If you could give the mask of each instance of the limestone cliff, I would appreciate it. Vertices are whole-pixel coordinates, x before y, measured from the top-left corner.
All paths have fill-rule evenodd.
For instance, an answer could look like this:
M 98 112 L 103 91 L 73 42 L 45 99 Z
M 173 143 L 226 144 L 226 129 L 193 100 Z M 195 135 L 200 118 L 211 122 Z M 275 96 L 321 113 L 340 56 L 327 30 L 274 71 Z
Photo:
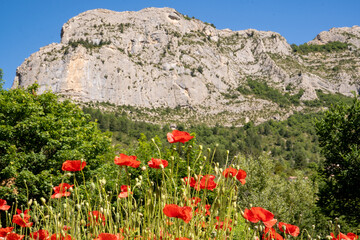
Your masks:
M 201 114 L 219 114 L 223 112 L 229 112 L 234 114 L 230 121 L 236 120 L 240 125 L 249 117 L 256 120 L 267 119 L 276 115 L 286 116 L 291 110 L 281 108 L 274 102 L 237 92 L 238 86 L 244 86 L 249 78 L 267 82 L 269 86 L 294 95 L 301 89 L 305 89 L 301 100 L 316 99 L 316 89 L 347 94 L 358 89 L 360 72 L 359 55 L 359 26 L 335 33 L 342 36 L 333 38 L 334 34 L 331 29 L 328 33 L 322 33 L 310 43 L 317 44 L 332 41 L 346 41 L 351 48 L 339 54 L 328 54 L 325 60 L 323 54 L 311 54 L 304 56 L 294 54 L 291 47 L 279 33 L 253 30 L 232 31 L 228 29 L 220 30 L 209 24 L 185 16 L 171 8 L 149 8 L 136 12 L 118 12 L 102 9 L 89 10 L 70 19 L 61 29 L 61 42 L 48 45 L 33 54 L 18 68 L 13 87 L 25 87 L 37 81 L 40 86 L 39 92 L 50 90 L 73 99 L 85 102 L 108 102 L 117 105 L 129 105 L 152 109 L 163 107 L 187 107 Z M 327 71 L 339 65 L 339 58 L 344 61 L 343 66 L 334 71 Z

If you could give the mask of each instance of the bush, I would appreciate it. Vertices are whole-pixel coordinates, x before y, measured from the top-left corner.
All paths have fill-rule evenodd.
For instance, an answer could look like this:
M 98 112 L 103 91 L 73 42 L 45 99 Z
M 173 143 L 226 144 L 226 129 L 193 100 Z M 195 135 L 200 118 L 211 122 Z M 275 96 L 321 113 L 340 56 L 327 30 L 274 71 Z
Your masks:
M 88 162 L 88 170 L 84 171 L 85 176 L 89 176 L 99 165 L 105 162 L 106 153 L 111 152 L 111 142 L 110 135 L 99 130 L 96 123 L 90 121 L 89 115 L 84 114 L 80 108 L 68 101 L 59 102 L 57 96 L 49 92 L 40 95 L 36 94 L 37 85 L 33 85 L 26 90 L 22 89 L 1 90 L 0 95 L 0 181 L 1 187 L 0 198 L 7 198 L 11 202 L 17 199 L 21 204 L 29 198 L 39 199 L 40 197 L 47 196 L 51 191 L 52 184 L 56 185 L 61 182 L 61 163 L 66 160 L 83 159 Z M 77 179 L 81 182 L 82 178 Z

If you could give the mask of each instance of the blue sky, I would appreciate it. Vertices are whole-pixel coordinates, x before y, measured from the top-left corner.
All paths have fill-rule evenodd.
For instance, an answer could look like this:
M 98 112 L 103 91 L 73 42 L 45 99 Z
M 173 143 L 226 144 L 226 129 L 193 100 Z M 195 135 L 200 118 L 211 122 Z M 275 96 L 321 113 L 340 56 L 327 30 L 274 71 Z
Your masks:
M 10 88 L 15 76 L 16 69 L 24 60 L 41 47 L 56 42 L 60 42 L 60 31 L 63 24 L 73 17 L 84 11 L 97 8 L 104 8 L 116 11 L 136 11 L 148 7 L 171 7 L 182 13 L 213 24 L 219 29 L 228 28 L 235 30 L 242 30 L 251 28 L 259 30 L 277 32 L 284 36 L 290 44 L 294 43 L 299 44 L 312 40 L 319 32 L 328 30 L 333 27 L 340 27 L 360 25 L 360 0 L 261 0 L 138 0 L 30 0 L 0 0 L 0 68 L 3 69 L 5 83 L 4 88 Z

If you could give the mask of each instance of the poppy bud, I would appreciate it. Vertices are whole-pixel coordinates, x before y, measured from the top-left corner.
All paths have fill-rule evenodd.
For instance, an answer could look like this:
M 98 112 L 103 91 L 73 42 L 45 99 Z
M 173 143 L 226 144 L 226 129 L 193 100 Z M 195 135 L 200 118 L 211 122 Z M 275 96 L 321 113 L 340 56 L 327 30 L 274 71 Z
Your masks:
M 199 167 L 201 171 L 203 168 L 203 166 L 202 166 Z
M 94 185 L 94 181 L 93 183 L 92 181 L 90 185 L 93 190 L 97 189 L 96 188 L 95 183 Z
M 104 178 L 99 181 L 101 185 L 105 185 L 106 183 L 106 179 Z
M 229 150 L 228 151 L 227 149 L 226 154 L 229 155 Z
M 21 213 L 20 216 L 22 218 L 24 218 L 24 213 Z
M 203 156 L 203 161 L 206 161 L 207 157 L 205 156 Z
M 42 197 L 40 199 L 43 204 L 45 204 L 46 203 L 46 199 Z
M 203 146 L 202 145 L 199 145 L 199 148 L 202 152 Z
M 158 166 L 162 169 L 164 169 L 164 165 L 162 164 L 161 164 Z
M 146 169 L 146 166 L 142 166 L 141 169 L 143 171 L 147 170 Z
M 29 203 L 27 204 L 29 208 L 32 204 L 33 202 L 33 199 L 31 199 L 27 202 Z

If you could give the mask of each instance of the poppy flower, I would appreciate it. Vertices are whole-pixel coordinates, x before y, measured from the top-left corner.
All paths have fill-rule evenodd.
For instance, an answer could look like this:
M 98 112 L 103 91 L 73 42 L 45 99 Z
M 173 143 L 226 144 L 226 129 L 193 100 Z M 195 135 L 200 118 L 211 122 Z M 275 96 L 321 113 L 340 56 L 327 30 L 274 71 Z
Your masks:
M 194 177 L 191 177 L 189 182 L 188 180 L 188 177 L 184 177 L 184 180 L 185 184 L 189 184 L 190 186 L 194 188 L 198 191 L 201 189 L 207 189 L 212 191 L 216 188 L 217 184 L 214 182 L 215 176 L 213 175 L 203 175 L 205 176 L 200 175 L 198 177 L 198 181 L 196 181 Z
M 192 216 L 192 208 L 187 206 L 181 207 L 175 204 L 167 204 L 163 209 L 164 214 L 169 217 L 173 217 L 182 219 L 185 223 L 187 223 L 191 220 Z
M 132 194 L 132 193 L 133 192 L 129 191 L 130 187 L 131 186 L 126 185 L 122 185 L 121 187 L 121 191 L 119 195 L 118 194 L 118 198 L 125 198 L 129 196 L 129 193 Z
M 115 156 L 114 162 L 116 165 L 125 166 L 129 166 L 134 168 L 138 168 L 141 162 L 136 160 L 138 158 L 135 156 L 128 156 L 124 154 L 120 154 L 119 156 Z
M 66 160 L 62 165 L 62 170 L 65 171 L 72 171 L 72 172 L 76 171 L 80 171 L 86 166 L 86 162 L 81 160 Z
M 265 228 L 265 231 L 262 238 L 264 240 L 283 240 L 283 238 L 280 234 L 276 233 L 275 229 L 273 228 Z
M 194 177 L 191 177 L 189 180 L 188 177 L 185 177 L 183 178 L 186 185 L 188 185 L 189 183 L 190 187 L 196 188 L 196 190 L 200 190 L 200 185 L 198 184 L 197 183 Z M 202 177 L 201 175 L 198 177 Z
M 31 222 L 29 222 L 30 218 L 30 215 L 26 214 L 30 211 L 29 210 L 25 210 L 23 213 L 21 210 L 17 209 L 17 214 L 13 216 L 12 222 L 22 227 L 30 227 L 34 224 Z M 22 214 L 23 216 L 23 217 L 21 216 Z
M 65 233 L 64 237 L 62 234 L 57 234 L 55 233 L 51 235 L 50 240 L 72 240 L 72 239 L 71 235 Z
M 13 227 L 7 227 L 5 228 L 0 228 L 0 236 L 1 238 L 5 238 L 5 237 L 8 233 L 13 232 L 11 231 L 15 228 Z
M 12 232 L 11 232 L 7 234 L 5 238 L 7 240 L 20 240 L 25 237 L 23 236 L 25 235 L 20 235 L 16 233 Z
M 105 226 L 105 218 L 104 214 L 100 213 L 102 212 L 96 211 L 91 211 L 93 212 L 88 212 L 89 215 L 88 220 L 91 223 L 87 224 L 87 226 L 92 225 L 99 225 L 101 221 L 101 224 Z
M 350 232 L 350 233 L 347 234 L 347 235 L 351 240 L 355 240 L 358 239 L 358 235 L 355 234 Z
M 286 234 L 290 234 L 290 235 L 295 237 L 299 235 L 300 232 L 299 227 L 298 227 L 294 225 L 288 224 L 281 222 L 279 222 L 279 226 L 278 224 L 279 229 L 281 232 L 285 232 Z
M 206 212 L 205 211 L 205 216 L 210 216 L 210 211 L 209 211 L 211 207 L 211 205 L 210 204 L 206 204 L 204 207 Z M 202 214 L 203 212 L 201 209 L 200 211 L 198 207 L 195 211 L 196 214 Z
M 10 206 L 5 204 L 7 204 L 7 201 L 2 199 L 0 199 L 0 210 L 2 210 L 6 211 L 10 209 Z
M 121 233 L 117 234 L 104 233 L 100 233 L 102 234 L 99 234 L 97 238 L 93 240 L 123 240 L 124 238 Z
M 148 162 L 148 166 L 151 168 L 161 169 L 159 168 L 161 168 L 160 165 L 164 166 L 162 167 L 164 168 L 168 166 L 168 162 L 167 160 L 159 159 L 152 158 L 151 161 Z
M 244 170 L 240 169 L 239 169 L 237 174 L 236 176 L 237 180 L 239 180 L 242 184 L 243 186 L 246 182 L 245 177 L 246 179 L 247 174 Z
M 172 133 L 167 133 L 167 138 L 169 143 L 174 143 L 179 142 L 184 143 L 192 139 L 195 136 L 192 136 L 187 132 L 177 130 L 173 130 Z
M 54 193 L 54 194 L 50 197 L 54 199 L 55 198 L 67 197 L 70 196 L 71 192 L 66 192 L 66 190 L 71 189 L 72 189 L 74 185 L 71 185 L 67 183 L 60 183 L 59 186 L 57 186 L 53 187 Z
M 216 230 L 221 229 L 226 230 L 228 228 L 231 232 L 232 228 L 230 225 L 232 224 L 232 220 L 227 218 L 226 217 L 224 221 L 220 221 L 220 219 L 218 215 L 216 218 L 217 219 L 217 223 L 215 225 L 215 229 L 218 229 Z
M 227 168 L 222 172 L 224 173 L 222 173 L 225 178 L 234 177 L 237 175 L 238 171 L 237 169 L 230 167 L 228 168 Z
M 245 209 L 243 216 L 246 219 L 251 222 L 256 223 L 259 221 L 266 222 L 267 222 L 273 219 L 274 218 L 274 214 L 271 213 L 271 212 L 260 207 L 253 207 L 249 210 L 250 209 Z
M 213 189 L 215 189 L 217 185 L 214 181 L 215 177 L 214 175 L 205 175 L 201 178 L 200 183 L 200 188 L 203 189 L 207 189 L 213 191 Z
M 265 227 L 270 228 L 271 228 L 276 224 L 277 220 L 278 219 L 271 219 L 271 220 L 263 222 L 265 226 Z
M 190 202 L 191 206 L 197 206 L 200 201 L 201 203 L 201 199 L 198 197 L 193 197 L 189 199 L 186 199 L 185 197 L 185 201 Z
M 35 232 L 31 233 L 30 232 L 30 237 L 36 240 L 45 240 L 49 239 L 49 232 L 47 230 L 43 230 L 41 229 Z
M 349 240 L 358 239 L 354 237 L 356 236 L 358 236 L 354 234 L 355 236 L 352 235 L 352 234 L 349 236 L 344 234 L 340 232 L 336 238 L 335 239 L 335 235 L 332 233 L 329 234 L 332 236 L 332 240 Z

